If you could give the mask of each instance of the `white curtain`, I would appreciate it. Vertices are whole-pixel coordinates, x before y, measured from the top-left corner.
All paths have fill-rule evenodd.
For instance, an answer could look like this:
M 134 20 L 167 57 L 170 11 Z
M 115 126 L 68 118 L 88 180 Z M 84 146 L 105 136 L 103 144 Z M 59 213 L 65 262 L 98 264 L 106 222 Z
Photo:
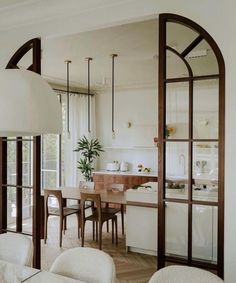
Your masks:
M 76 149 L 78 140 L 84 135 L 89 138 L 93 138 L 95 135 L 95 97 L 90 97 L 91 113 L 90 117 L 90 121 L 91 133 L 88 132 L 88 97 L 85 95 L 80 95 L 76 94 L 74 95 L 70 95 L 69 104 L 69 136 L 67 130 L 67 114 L 66 95 L 63 96 L 63 99 L 65 112 L 64 140 L 64 186 L 78 186 L 80 180 L 84 180 L 83 176 L 77 168 L 77 164 L 80 157 L 79 153 L 73 151 Z

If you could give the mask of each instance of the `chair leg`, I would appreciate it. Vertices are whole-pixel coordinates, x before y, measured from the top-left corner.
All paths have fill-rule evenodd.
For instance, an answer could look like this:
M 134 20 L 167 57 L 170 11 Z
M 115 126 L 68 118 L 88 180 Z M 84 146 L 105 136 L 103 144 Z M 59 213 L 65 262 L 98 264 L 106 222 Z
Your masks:
M 114 245 L 114 219 L 112 219 L 112 242 Z
M 65 236 L 66 225 L 66 221 L 67 217 L 64 217 L 63 222 L 63 233 Z
M 102 223 L 99 222 L 99 249 L 102 250 Z
M 65 230 L 67 230 L 67 219 L 65 216 L 64 221 L 64 233 L 65 235 Z M 67 205 L 67 199 L 64 199 L 62 200 L 63 206 L 64 207 L 68 206 Z
M 67 217 L 65 217 L 64 220 L 64 233 L 65 235 L 65 230 L 67 230 Z
M 115 219 L 115 230 L 116 236 L 115 234 L 116 238 L 116 245 L 118 245 L 118 233 L 117 229 L 118 231 L 117 226 L 117 216 Z
M 80 239 L 80 230 L 81 226 L 80 228 L 81 223 L 80 218 L 80 213 L 76 213 L 78 225 L 78 239 Z
M 107 224 L 107 232 L 109 232 L 109 222 L 108 220 L 106 226 Z M 109 204 L 107 202 L 105 206 L 107 209 L 109 206 Z
M 95 224 L 95 228 L 96 238 L 95 238 L 97 242 L 98 240 L 98 223 L 96 220 Z
M 59 235 L 59 244 L 61 248 L 62 245 L 62 237 L 63 223 L 64 217 L 60 216 L 60 220 Z
M 93 234 L 93 240 L 95 240 L 95 222 L 93 220 L 92 224 Z
M 122 230 L 122 235 L 124 235 L 124 205 L 121 205 L 121 216 Z
M 46 245 L 47 238 L 47 234 L 48 220 L 48 215 L 45 215 L 44 228 L 44 242 Z
M 80 224 L 82 224 L 81 229 L 81 246 L 84 247 L 84 235 L 85 225 L 85 221 L 81 221 L 83 222 Z

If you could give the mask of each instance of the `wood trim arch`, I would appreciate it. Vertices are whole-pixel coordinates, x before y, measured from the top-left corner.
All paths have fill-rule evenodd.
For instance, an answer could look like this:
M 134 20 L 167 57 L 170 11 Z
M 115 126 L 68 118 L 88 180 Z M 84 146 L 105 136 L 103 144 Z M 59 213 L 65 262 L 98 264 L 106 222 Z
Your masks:
M 223 278 L 224 272 L 224 170 L 225 124 L 225 63 L 221 52 L 217 44 L 208 32 L 199 25 L 188 18 L 174 14 L 166 13 L 159 15 L 159 87 L 159 124 L 158 133 L 159 139 L 158 162 L 158 178 L 159 182 L 158 199 L 158 268 L 164 267 L 166 259 L 165 252 L 165 149 L 166 145 L 165 132 L 166 116 L 165 118 L 166 92 L 166 83 L 170 82 L 187 81 L 191 84 L 189 90 L 190 96 L 189 109 L 192 109 L 192 104 L 193 80 L 198 79 L 202 79 L 219 78 L 219 135 L 218 139 L 219 147 L 219 153 L 218 163 L 219 171 L 218 180 L 219 184 L 218 195 L 218 202 L 216 206 L 218 206 L 218 248 L 217 271 L 219 276 Z M 199 34 L 193 42 L 184 50 L 182 54 L 175 52 L 180 58 L 184 59 L 186 53 L 190 50 L 190 51 L 200 42 L 205 39 L 212 49 L 216 57 L 218 64 L 219 74 L 213 74 L 209 76 L 204 76 L 184 78 L 166 79 L 166 50 L 168 49 L 166 43 L 166 26 L 167 22 L 177 23 L 187 27 Z M 193 203 L 192 198 L 192 194 L 189 190 L 189 197 L 188 201 L 189 205 L 189 221 L 191 224 L 191 207 Z M 189 249 L 187 265 L 200 265 L 193 260 L 192 259 L 192 253 Z M 189 130 L 189 145 L 195 140 L 192 137 L 192 128 L 190 125 Z M 189 180 L 191 177 L 191 159 L 188 164 L 189 168 Z M 189 125 L 192 120 L 190 112 L 189 117 Z M 189 156 L 192 154 L 189 148 Z M 202 263 L 203 267 L 208 265 Z M 187 246 L 191 245 L 190 240 Z M 191 230 L 187 231 L 191 234 Z

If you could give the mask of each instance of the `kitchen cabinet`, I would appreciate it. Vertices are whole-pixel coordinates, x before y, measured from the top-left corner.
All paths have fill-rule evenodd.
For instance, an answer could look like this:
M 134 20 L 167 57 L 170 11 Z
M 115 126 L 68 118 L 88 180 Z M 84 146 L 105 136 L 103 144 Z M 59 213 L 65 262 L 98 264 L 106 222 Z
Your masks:
M 156 188 L 157 184 L 151 183 L 146 184 L 154 187 L 154 191 L 144 191 L 129 189 L 126 193 L 126 198 L 127 202 L 126 211 L 126 246 L 128 251 L 130 251 L 153 255 L 157 255 L 157 193 Z
M 99 171 L 93 173 L 93 180 L 95 183 L 95 189 L 98 190 L 104 189 L 108 184 L 118 183 L 125 184 L 125 190 L 131 188 L 132 186 L 141 184 L 153 181 L 153 182 L 157 182 L 157 177 L 153 176 L 144 175 L 140 173 L 136 174 L 128 173 L 114 172 L 99 172 Z
M 153 191 L 149 191 L 143 188 L 140 190 L 135 190 L 131 189 L 127 191 L 126 196 L 127 201 L 126 218 L 126 241 L 127 249 L 131 251 L 155 255 L 157 254 L 157 217 L 158 213 L 157 202 L 157 183 L 150 182 L 146 184 L 152 187 Z M 194 259 L 198 259 L 216 262 L 217 258 L 217 207 L 201 205 L 193 205 L 192 218 L 193 216 L 192 245 L 192 254 Z M 174 256 L 187 257 L 188 249 L 188 209 L 187 204 L 170 202 L 167 202 L 165 207 L 166 209 L 166 255 Z M 168 197 L 173 198 L 178 194 L 178 198 L 184 198 L 185 193 L 181 191 L 172 193 L 168 189 Z M 211 196 L 212 193 L 202 192 L 198 192 L 202 199 L 208 200 Z
M 196 259 L 201 259 L 211 261 L 216 261 L 217 257 L 217 208 L 211 206 L 195 205 L 193 206 L 192 245 L 192 257 Z M 187 205 L 174 203 L 166 203 L 166 252 L 168 255 L 187 256 L 188 232 L 188 214 Z
M 187 256 L 188 234 L 188 220 L 187 205 L 183 204 L 169 202 L 167 203 L 166 204 L 166 254 L 170 255 Z

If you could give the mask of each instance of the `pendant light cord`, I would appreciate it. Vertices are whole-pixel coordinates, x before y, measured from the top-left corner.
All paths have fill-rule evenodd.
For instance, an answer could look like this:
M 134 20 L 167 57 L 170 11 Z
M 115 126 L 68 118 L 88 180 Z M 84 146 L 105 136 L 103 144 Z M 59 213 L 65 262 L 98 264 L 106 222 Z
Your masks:
M 91 122 L 90 115 L 91 117 L 91 113 L 90 109 L 91 111 L 90 98 L 90 61 L 94 60 L 90 57 L 88 57 L 84 59 L 88 60 L 87 61 L 87 65 L 88 63 L 87 68 L 88 84 L 87 89 L 88 99 L 87 97 L 88 101 L 88 133 L 91 133 L 91 124 L 90 120 Z
M 67 85 L 67 128 L 68 138 L 70 135 L 70 128 L 69 117 L 70 111 L 69 96 L 70 92 L 69 94 L 70 89 L 69 78 L 70 73 L 69 72 L 69 64 L 73 61 L 67 60 L 65 61 L 66 65 L 67 69 L 66 67 Z
M 115 66 L 114 62 L 115 57 L 119 56 L 117 54 L 113 54 L 111 55 L 112 59 L 112 97 L 111 101 L 112 107 L 112 118 L 111 116 L 112 120 L 112 133 L 114 136 L 115 132 L 114 121 L 115 103 L 114 91 L 115 79 Z

